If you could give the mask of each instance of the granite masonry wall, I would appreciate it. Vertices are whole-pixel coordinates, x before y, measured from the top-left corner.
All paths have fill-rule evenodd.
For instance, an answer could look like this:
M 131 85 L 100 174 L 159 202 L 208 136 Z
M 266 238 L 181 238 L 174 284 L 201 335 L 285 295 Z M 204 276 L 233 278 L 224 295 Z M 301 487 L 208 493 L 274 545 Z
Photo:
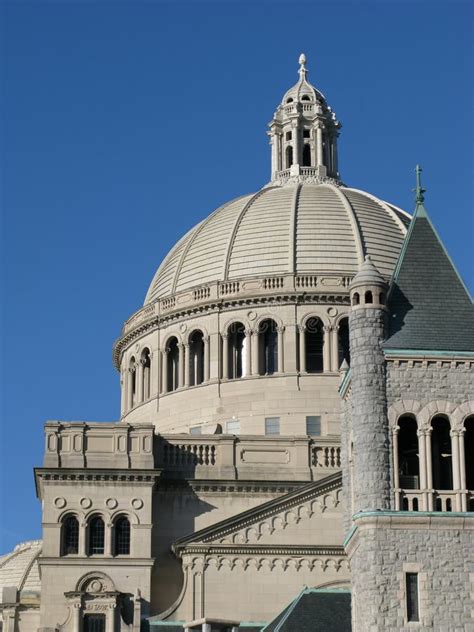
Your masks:
M 442 514 L 437 517 L 421 514 L 417 517 L 400 514 L 356 517 L 357 530 L 348 546 L 350 553 L 353 582 L 353 632 L 404 632 L 408 630 L 450 632 L 473 632 L 474 628 L 472 592 L 474 588 L 474 556 L 473 551 L 474 517 L 459 517 Z M 407 572 L 418 572 L 420 622 L 407 622 L 405 585 Z

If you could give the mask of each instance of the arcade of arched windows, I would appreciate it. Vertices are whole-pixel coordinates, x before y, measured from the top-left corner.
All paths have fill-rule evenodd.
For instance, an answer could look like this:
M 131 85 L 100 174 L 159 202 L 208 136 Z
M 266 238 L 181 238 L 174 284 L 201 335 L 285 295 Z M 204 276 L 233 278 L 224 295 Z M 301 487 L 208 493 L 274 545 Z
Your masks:
M 461 423 L 454 424 L 451 415 L 443 413 L 435 413 L 427 423 L 420 424 L 419 414 L 405 413 L 400 416 L 392 429 L 393 480 L 395 493 L 395 506 L 396 510 L 429 511 L 474 511 L 474 414 L 466 415 Z
M 319 316 L 307 316 L 301 324 L 296 327 L 296 338 L 293 329 L 293 340 L 289 339 L 284 325 L 272 318 L 263 318 L 250 326 L 238 320 L 226 324 L 218 338 L 219 348 L 213 351 L 217 356 L 218 373 L 213 379 L 233 380 L 251 376 L 267 376 L 285 373 L 285 355 L 291 368 L 302 374 L 338 372 L 344 361 L 350 365 L 348 317 L 344 316 L 333 325 L 327 325 Z M 159 366 L 152 370 L 152 355 L 148 346 L 128 358 L 122 379 L 123 407 L 124 414 L 153 396 L 152 377 L 156 373 L 159 393 L 163 395 L 183 388 L 196 386 L 210 382 L 211 350 L 211 337 L 198 328 L 185 337 L 173 333 L 164 340 L 160 353 L 156 355 Z M 290 359 L 291 353 L 297 356 Z
M 60 556 L 74 555 L 85 556 L 102 556 L 113 557 L 131 554 L 131 520 L 126 514 L 119 514 L 110 522 L 100 513 L 90 515 L 85 521 L 81 521 L 77 515 L 69 513 L 62 518 L 60 534 Z

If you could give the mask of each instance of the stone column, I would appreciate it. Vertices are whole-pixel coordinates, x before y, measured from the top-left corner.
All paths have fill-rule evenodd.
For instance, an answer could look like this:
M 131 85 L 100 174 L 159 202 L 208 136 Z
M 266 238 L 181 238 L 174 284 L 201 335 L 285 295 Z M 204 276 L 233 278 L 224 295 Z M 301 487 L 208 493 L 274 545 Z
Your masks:
M 228 335 L 224 334 L 221 335 L 222 345 L 222 369 L 221 374 L 223 379 L 229 379 L 229 346 Z
M 204 377 L 203 375 L 204 382 L 209 382 L 210 378 L 210 336 L 206 336 L 204 339 Z
M 427 484 L 426 455 L 426 433 L 424 429 L 418 429 L 417 432 L 418 439 L 419 463 L 419 486 L 421 494 L 422 500 L 422 510 L 427 510 L 428 505 Z
M 126 413 L 127 409 L 127 371 L 122 369 L 121 373 L 121 377 L 120 381 L 121 387 L 121 414 L 122 416 Z
M 285 328 L 283 326 L 277 328 L 278 336 L 278 373 L 284 373 L 284 332 Z
M 184 385 L 185 359 L 186 361 L 185 354 L 185 346 L 182 342 L 177 349 L 179 349 L 178 364 L 178 382 L 177 386 L 178 388 Z
M 323 166 L 323 146 L 322 133 L 322 129 L 319 125 L 316 130 L 316 166 Z
M 431 442 L 432 428 L 430 427 L 426 432 L 425 440 L 426 442 L 426 461 L 427 483 L 428 492 L 427 497 L 427 510 L 432 511 L 434 506 L 433 499 L 433 487 L 432 464 L 432 457 Z
M 400 510 L 400 494 L 399 490 L 400 488 L 399 473 L 398 450 L 398 436 L 400 428 L 399 426 L 395 426 L 392 430 L 392 449 L 393 471 L 393 481 L 395 501 L 395 510 L 398 511 Z
M 331 371 L 336 373 L 339 369 L 339 343 L 338 336 L 339 326 L 333 326 L 332 329 L 330 338 L 331 340 Z
M 259 362 L 259 357 L 260 337 L 258 331 L 248 330 L 248 336 L 249 342 L 248 349 L 247 358 L 250 358 L 250 362 L 249 371 L 248 375 L 258 375 L 260 367 Z
M 324 326 L 323 329 L 324 333 L 323 352 L 323 371 L 327 372 L 331 370 L 331 365 L 330 361 L 331 355 L 331 334 L 332 326 Z
M 452 465 L 453 485 L 453 489 L 456 494 L 456 511 L 462 511 L 461 491 L 460 477 L 461 479 L 460 466 L 459 435 L 459 431 L 455 430 L 450 431 L 452 451 Z
M 114 603 L 109 605 L 107 610 L 106 613 L 106 632 L 115 632 L 115 616 L 116 604 Z
M 187 342 L 183 346 L 183 373 L 182 371 L 183 379 L 183 383 L 185 387 L 189 387 L 190 383 L 190 346 Z M 195 375 L 195 379 L 198 377 Z
M 134 376 L 133 374 L 135 370 L 135 368 L 129 368 L 128 370 L 127 389 L 127 410 L 130 410 L 133 406 L 133 384 Z
M 3 609 L 3 612 L 0 613 L 3 615 L 3 632 L 16 632 L 16 611 L 17 609 L 15 605 L 12 605 Z
M 112 557 L 112 523 L 104 523 L 104 555 L 108 557 Z
M 72 611 L 72 632 L 81 632 L 81 602 L 80 598 L 71 604 Z
M 160 362 L 161 366 L 160 375 L 160 386 L 159 384 L 161 394 L 165 394 L 167 391 L 167 376 L 168 378 L 167 371 L 167 356 L 169 351 L 168 347 L 160 352 Z
M 293 164 L 300 164 L 300 148 L 299 129 L 298 125 L 295 121 L 292 125 L 292 132 L 293 140 L 292 138 L 293 150 L 294 153 L 293 158 Z
M 338 171 L 338 158 L 337 141 L 338 137 L 337 133 L 336 133 L 333 138 L 333 167 L 334 175 L 337 175 Z
M 83 522 L 79 524 L 79 535 L 78 550 L 78 554 L 81 556 L 85 556 L 86 554 L 87 527 L 87 522 Z
M 306 373 L 306 342 L 305 335 L 306 327 L 302 324 L 299 328 L 299 373 Z
M 143 401 L 143 387 L 144 367 L 142 359 L 140 358 L 137 363 L 136 367 L 136 402 L 137 404 Z
M 466 471 L 465 456 L 465 452 L 464 437 L 465 429 L 464 427 L 459 430 L 458 440 L 459 448 L 460 470 L 460 487 L 462 491 L 461 498 L 461 511 L 466 512 L 467 510 L 467 490 Z

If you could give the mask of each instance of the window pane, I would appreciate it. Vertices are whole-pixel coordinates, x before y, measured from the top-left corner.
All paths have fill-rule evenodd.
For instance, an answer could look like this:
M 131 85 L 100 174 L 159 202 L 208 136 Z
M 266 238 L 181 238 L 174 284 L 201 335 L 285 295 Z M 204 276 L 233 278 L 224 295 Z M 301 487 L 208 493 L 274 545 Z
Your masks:
M 130 523 L 128 519 L 124 517 L 117 519 L 115 526 L 115 555 L 130 555 Z
M 76 554 L 78 553 L 79 534 L 79 524 L 77 518 L 73 516 L 69 516 L 65 521 L 63 527 L 64 531 L 63 536 L 63 555 Z
M 417 573 L 406 573 L 406 587 L 407 609 L 407 620 L 410 622 L 419 622 L 418 591 L 418 577 Z
M 227 434 L 240 434 L 240 420 L 231 420 L 226 422 L 226 430 Z
M 278 435 L 280 434 L 280 418 L 278 417 L 269 417 L 265 418 L 265 434 L 269 434 Z
M 321 416 L 306 416 L 306 434 L 312 436 L 321 436 Z
M 84 620 L 84 632 L 105 632 L 106 628 L 105 629 L 106 620 L 105 615 L 101 614 L 95 614 L 91 615 L 85 615 Z
M 89 528 L 89 555 L 98 554 L 104 554 L 104 524 L 103 520 L 99 517 L 95 517 L 90 521 Z

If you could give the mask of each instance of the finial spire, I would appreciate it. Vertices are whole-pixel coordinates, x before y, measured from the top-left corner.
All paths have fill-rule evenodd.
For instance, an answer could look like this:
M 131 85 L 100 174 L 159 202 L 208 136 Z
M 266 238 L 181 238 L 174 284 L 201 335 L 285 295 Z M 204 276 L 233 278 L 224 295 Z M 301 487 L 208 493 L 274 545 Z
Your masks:
M 301 53 L 299 57 L 299 61 L 300 67 L 299 69 L 300 79 L 303 80 L 306 78 L 307 71 L 306 66 L 306 57 L 304 53 Z
M 416 177 L 416 187 L 415 191 L 416 195 L 415 198 L 416 204 L 423 204 L 424 200 L 424 194 L 426 191 L 421 184 L 421 176 L 422 168 L 417 164 L 415 169 Z

